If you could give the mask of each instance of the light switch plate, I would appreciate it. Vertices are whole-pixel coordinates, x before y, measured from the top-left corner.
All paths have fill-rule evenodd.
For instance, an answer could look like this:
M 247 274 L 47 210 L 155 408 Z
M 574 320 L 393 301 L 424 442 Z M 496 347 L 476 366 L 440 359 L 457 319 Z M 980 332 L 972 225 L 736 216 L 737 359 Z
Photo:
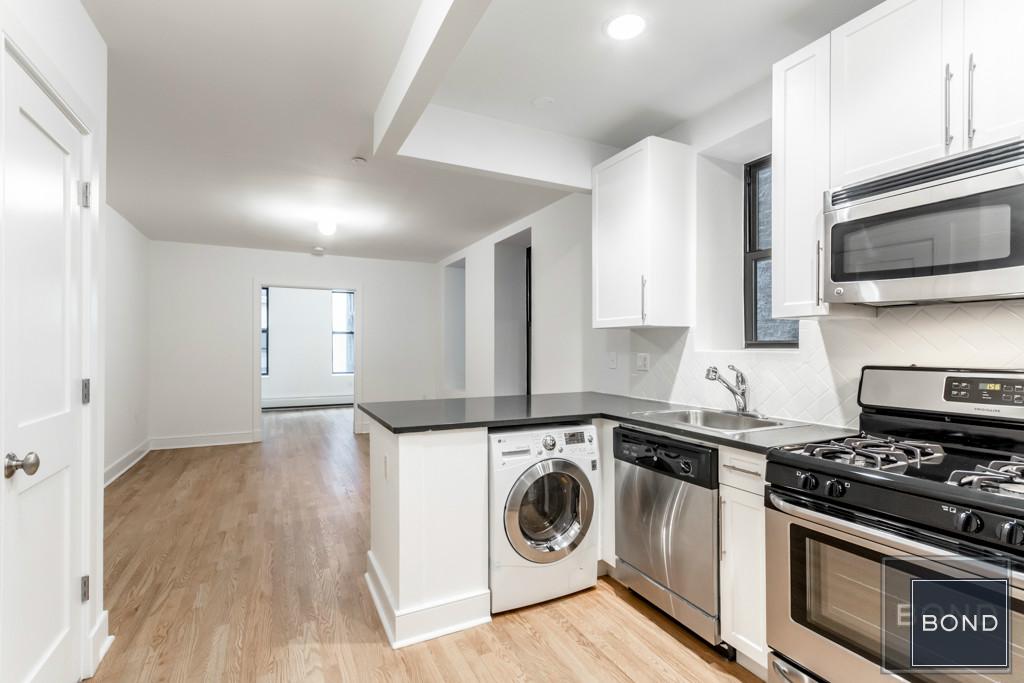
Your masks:
M 618 354 L 614 351 L 610 351 L 607 355 L 607 367 L 612 370 L 617 369 L 618 363 Z
M 637 371 L 646 372 L 650 369 L 650 353 L 637 353 L 635 367 Z

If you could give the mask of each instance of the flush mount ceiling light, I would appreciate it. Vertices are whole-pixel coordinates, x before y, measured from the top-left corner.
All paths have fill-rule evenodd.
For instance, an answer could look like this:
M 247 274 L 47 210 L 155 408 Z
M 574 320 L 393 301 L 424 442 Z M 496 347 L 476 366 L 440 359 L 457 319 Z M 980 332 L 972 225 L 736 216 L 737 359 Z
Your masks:
M 312 255 L 317 256 L 322 256 L 326 253 L 324 247 L 320 246 L 315 246 L 312 250 Z
M 611 39 L 622 41 L 631 39 L 636 37 L 644 31 L 646 24 L 645 20 L 641 16 L 633 14 L 626 14 L 615 18 L 608 22 L 605 26 L 605 32 Z
M 320 221 L 318 224 L 318 230 L 321 234 L 325 236 L 329 236 L 334 235 L 337 229 L 337 225 L 333 222 L 327 221 Z

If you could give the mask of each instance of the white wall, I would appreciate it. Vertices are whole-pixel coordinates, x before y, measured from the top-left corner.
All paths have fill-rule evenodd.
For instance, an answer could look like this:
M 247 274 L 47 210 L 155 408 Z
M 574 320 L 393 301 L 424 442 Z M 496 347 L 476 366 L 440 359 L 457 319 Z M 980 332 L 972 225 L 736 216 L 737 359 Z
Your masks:
M 105 442 L 104 412 L 105 408 L 105 263 L 107 92 L 107 51 L 105 43 L 79 0 L 0 0 L 0 30 L 88 128 L 83 160 L 88 178 L 95 183 L 94 203 L 83 221 L 84 249 L 90 257 L 83 274 L 87 288 L 84 315 L 90 333 L 83 351 L 83 369 L 95 382 L 92 401 L 83 414 L 83 436 L 88 447 L 81 515 L 85 531 L 82 564 L 93 578 L 103 576 L 103 489 Z M 92 598 L 85 607 L 85 621 L 82 676 L 91 675 L 109 645 L 107 615 L 103 607 L 103 580 L 93 580 Z M 0 492 L 0 508 L 4 504 Z
M 623 393 L 628 389 L 628 376 L 622 363 L 616 370 L 607 370 L 596 362 L 596 358 L 607 360 L 605 352 L 616 346 L 609 339 L 628 340 L 628 331 L 605 331 L 591 329 L 591 253 L 590 246 L 591 212 L 589 195 L 572 194 L 500 230 L 442 261 L 443 266 L 465 259 L 466 275 L 466 388 L 464 392 L 445 390 L 446 395 L 486 396 L 495 394 L 495 245 L 530 229 L 532 264 L 532 392 L 543 393 L 585 390 L 595 388 Z
M 274 287 L 269 290 L 269 350 L 268 375 L 261 377 L 263 407 L 290 407 L 349 403 L 353 400 L 354 374 L 333 374 L 332 321 L 332 290 Z
M 148 451 L 149 421 L 147 406 L 149 395 L 149 240 L 117 212 L 107 207 L 106 245 L 107 279 L 106 353 L 107 361 L 105 483 L 112 481 Z
M 258 289 L 260 285 L 351 289 L 357 291 L 357 374 L 355 384 L 356 402 L 427 398 L 434 397 L 440 354 L 438 341 L 440 310 L 437 265 L 431 264 L 332 256 L 316 257 L 305 254 L 163 242 L 151 243 L 150 302 L 151 326 L 150 361 L 150 425 L 153 447 L 241 442 L 260 438 L 258 371 Z

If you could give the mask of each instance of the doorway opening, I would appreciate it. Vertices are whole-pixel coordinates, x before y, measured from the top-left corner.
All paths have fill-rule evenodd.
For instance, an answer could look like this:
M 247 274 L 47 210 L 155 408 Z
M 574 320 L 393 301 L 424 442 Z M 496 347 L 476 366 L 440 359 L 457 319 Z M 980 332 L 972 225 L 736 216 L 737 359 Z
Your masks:
M 260 406 L 262 410 L 287 409 L 353 405 L 355 398 L 357 365 L 356 340 L 356 290 L 308 288 L 267 285 L 260 288 Z
M 494 386 L 496 395 L 522 395 L 531 393 L 532 328 L 531 255 L 531 229 L 526 229 L 494 244 L 494 329 L 495 333 Z

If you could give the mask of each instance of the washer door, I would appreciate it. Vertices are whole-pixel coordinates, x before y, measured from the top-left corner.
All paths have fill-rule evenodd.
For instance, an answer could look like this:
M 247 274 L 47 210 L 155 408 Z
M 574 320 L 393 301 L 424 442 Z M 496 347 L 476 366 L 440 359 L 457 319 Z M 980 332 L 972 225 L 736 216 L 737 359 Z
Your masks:
M 512 488 L 505 507 L 505 530 L 512 547 L 525 559 L 539 563 L 551 563 L 566 557 L 583 541 L 592 523 L 594 511 L 594 494 L 586 473 L 575 463 L 562 459 L 547 459 L 536 464 L 524 472 Z

